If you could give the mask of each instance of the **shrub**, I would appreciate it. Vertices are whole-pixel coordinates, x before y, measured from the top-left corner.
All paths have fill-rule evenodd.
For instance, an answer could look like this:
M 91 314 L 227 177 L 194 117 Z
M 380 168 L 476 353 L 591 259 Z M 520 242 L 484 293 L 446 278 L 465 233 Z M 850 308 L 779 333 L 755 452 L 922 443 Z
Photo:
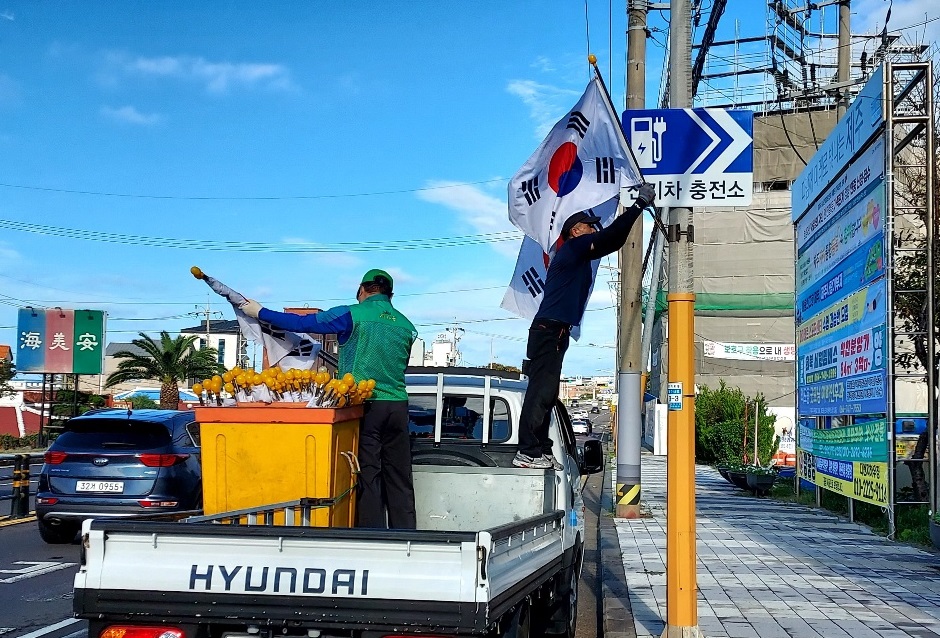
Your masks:
M 695 402 L 696 418 L 696 432 L 695 436 L 696 458 L 699 462 L 713 464 L 732 464 L 744 461 L 767 464 L 779 445 L 779 440 L 774 431 L 775 415 L 767 413 L 767 405 L 762 395 L 758 395 L 755 399 L 749 398 L 738 388 L 731 388 L 723 381 L 719 381 L 719 387 L 713 390 L 704 385 L 700 387 Z M 754 412 L 755 401 L 758 409 L 758 461 L 753 460 Z

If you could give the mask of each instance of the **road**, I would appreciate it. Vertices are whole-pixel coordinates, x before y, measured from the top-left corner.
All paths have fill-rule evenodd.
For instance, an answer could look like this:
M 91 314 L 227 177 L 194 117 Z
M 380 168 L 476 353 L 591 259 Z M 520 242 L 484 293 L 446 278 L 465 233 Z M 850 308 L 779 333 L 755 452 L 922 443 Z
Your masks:
M 80 549 L 78 542 L 68 545 L 47 545 L 39 537 L 35 522 L 7 525 L 0 525 L 0 600 L 4 601 L 0 616 L 0 638 L 88 638 L 84 622 L 72 618 L 72 582 L 78 568 Z M 600 514 L 600 492 L 606 472 L 588 477 L 583 493 L 586 510 L 586 530 L 584 564 L 579 591 L 579 605 L 577 638 L 600 638 L 598 619 L 600 615 L 599 546 L 598 518 Z M 593 436 L 602 438 L 606 435 L 609 413 L 605 410 L 598 415 L 589 415 L 595 426 Z

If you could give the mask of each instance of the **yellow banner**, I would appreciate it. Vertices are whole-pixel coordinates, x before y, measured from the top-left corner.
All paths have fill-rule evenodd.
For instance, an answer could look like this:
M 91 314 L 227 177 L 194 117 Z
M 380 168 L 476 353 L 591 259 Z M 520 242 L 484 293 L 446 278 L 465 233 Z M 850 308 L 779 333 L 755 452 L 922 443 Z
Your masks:
M 803 346 L 844 327 L 861 321 L 865 313 L 868 289 L 864 288 L 833 304 L 800 325 L 797 331 L 797 344 Z
M 852 479 L 848 480 L 842 477 L 837 477 L 817 470 L 815 474 L 816 484 L 825 489 L 862 501 L 881 506 L 887 506 L 889 501 L 888 496 L 888 463 L 866 463 L 857 461 L 852 463 Z M 817 459 L 817 469 L 819 461 L 824 459 Z

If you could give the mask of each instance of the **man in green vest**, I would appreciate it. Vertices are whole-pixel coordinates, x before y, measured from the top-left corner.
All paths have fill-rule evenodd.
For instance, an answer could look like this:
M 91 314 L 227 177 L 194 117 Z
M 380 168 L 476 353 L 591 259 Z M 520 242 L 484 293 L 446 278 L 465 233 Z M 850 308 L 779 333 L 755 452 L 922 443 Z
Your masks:
M 415 502 L 412 474 L 408 406 L 404 375 L 417 333 L 413 324 L 390 303 L 393 292 L 393 278 L 384 270 L 372 269 L 365 274 L 357 290 L 357 305 L 336 307 L 308 315 L 278 312 L 262 307 L 257 301 L 249 300 L 240 308 L 244 313 L 276 328 L 298 333 L 337 334 L 339 346 L 339 374 L 351 373 L 356 380 L 374 379 L 376 383 L 372 399 L 366 403 L 360 431 L 358 456 L 361 468 L 359 478 L 358 527 L 379 528 L 414 529 L 416 525 Z

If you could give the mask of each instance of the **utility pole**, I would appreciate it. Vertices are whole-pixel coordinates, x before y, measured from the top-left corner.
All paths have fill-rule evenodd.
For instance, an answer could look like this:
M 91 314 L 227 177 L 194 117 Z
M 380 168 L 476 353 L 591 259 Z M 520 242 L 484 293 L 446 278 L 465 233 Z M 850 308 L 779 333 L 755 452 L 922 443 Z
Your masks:
M 667 517 L 666 564 L 667 574 L 667 620 L 663 638 L 694 638 L 702 635 L 698 627 L 697 608 L 694 436 L 695 413 L 694 320 L 695 299 L 693 283 L 693 220 L 691 208 L 672 208 L 669 212 L 668 240 L 669 244 L 668 345 L 668 370 Z M 670 108 L 688 108 L 692 106 L 691 91 L 691 21 L 690 0 L 670 0 L 670 46 L 669 59 L 670 81 Z
M 641 340 L 642 334 L 642 316 L 641 292 L 642 281 L 643 225 L 641 216 L 631 230 L 626 242 L 619 251 L 620 277 L 619 367 L 618 382 L 616 485 L 616 517 L 635 519 L 640 515 L 641 469 L 640 447 L 641 439 L 642 372 L 645 366 L 642 356 Z M 649 0 L 628 0 L 628 49 L 626 99 L 626 109 L 645 109 L 647 15 L 649 8 Z
M 851 55 L 850 0 L 841 0 L 839 7 L 838 32 L 837 79 L 840 97 L 837 109 L 837 119 L 842 120 L 848 107 L 850 94 L 849 85 L 851 78 L 851 68 L 850 63 Z

